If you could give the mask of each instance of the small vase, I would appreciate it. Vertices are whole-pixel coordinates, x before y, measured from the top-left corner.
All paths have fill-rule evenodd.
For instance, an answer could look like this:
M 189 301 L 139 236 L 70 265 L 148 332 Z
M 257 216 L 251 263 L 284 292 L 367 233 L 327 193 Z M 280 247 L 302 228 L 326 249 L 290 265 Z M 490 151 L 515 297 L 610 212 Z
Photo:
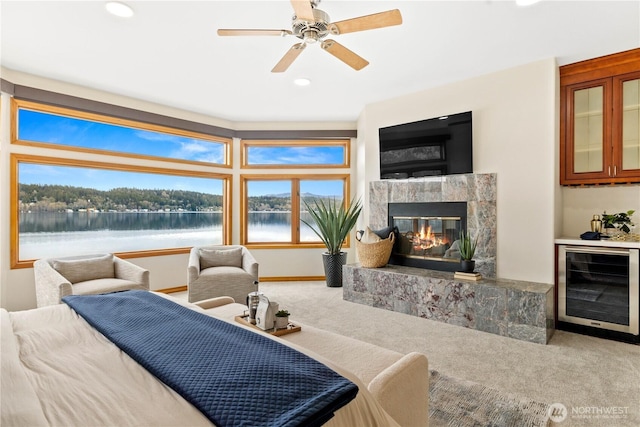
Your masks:
M 608 227 L 610 228 L 605 228 L 605 232 L 607 236 L 614 237 L 616 237 L 623 233 L 619 228 L 615 227 Z
M 473 260 L 467 260 L 461 259 L 461 271 L 471 273 L 474 271 L 475 265 L 475 261 Z
M 289 317 L 277 317 L 276 315 L 275 320 L 275 328 L 278 329 L 283 329 L 287 328 L 289 321 Z

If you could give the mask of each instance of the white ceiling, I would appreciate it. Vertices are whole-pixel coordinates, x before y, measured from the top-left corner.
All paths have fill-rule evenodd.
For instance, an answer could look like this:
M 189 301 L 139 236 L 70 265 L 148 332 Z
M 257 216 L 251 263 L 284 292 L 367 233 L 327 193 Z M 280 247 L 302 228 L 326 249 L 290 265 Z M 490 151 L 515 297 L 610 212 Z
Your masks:
M 546 1 L 527 7 L 517 7 L 514 1 L 359 1 L 325 0 L 318 7 L 329 14 L 333 22 L 396 8 L 402 12 L 403 25 L 335 36 L 335 40 L 367 59 L 371 64 L 360 71 L 355 71 L 315 45 L 309 45 L 285 73 L 276 74 L 269 72 L 289 48 L 300 40 L 293 37 L 218 37 L 217 28 L 289 29 L 293 9 L 289 1 L 126 1 L 136 12 L 132 18 L 118 18 L 105 12 L 104 1 L 0 1 L 1 32 L 0 63 L 3 67 L 179 108 L 235 122 L 264 121 L 355 121 L 366 104 L 555 56 L 559 65 L 630 49 L 640 46 L 640 1 Z M 293 80 L 299 77 L 310 78 L 313 84 L 306 87 L 295 87 Z

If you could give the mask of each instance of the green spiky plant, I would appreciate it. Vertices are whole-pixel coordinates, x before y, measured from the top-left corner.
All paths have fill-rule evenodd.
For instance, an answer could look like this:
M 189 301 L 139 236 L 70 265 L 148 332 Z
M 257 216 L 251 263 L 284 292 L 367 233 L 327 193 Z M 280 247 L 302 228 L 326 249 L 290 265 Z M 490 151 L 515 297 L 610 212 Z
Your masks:
M 472 260 L 475 254 L 475 249 L 476 251 L 478 236 L 473 241 L 470 235 L 463 232 L 465 231 L 461 231 L 460 236 L 460 248 L 459 250 L 462 260 Z
M 305 224 L 310 227 L 325 245 L 329 254 L 336 255 L 341 253 L 342 246 L 349 233 L 355 225 L 362 208 L 361 200 L 353 200 L 346 206 L 342 203 L 337 203 L 335 198 L 331 201 L 325 201 L 320 198 L 316 198 L 311 204 L 303 200 L 305 206 L 314 221 L 314 224 L 301 220 Z

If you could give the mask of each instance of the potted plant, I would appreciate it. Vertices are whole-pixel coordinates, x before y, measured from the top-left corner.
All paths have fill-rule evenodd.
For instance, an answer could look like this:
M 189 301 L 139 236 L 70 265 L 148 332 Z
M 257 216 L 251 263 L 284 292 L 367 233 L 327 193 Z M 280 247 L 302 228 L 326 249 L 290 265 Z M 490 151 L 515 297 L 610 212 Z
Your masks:
M 605 231 L 613 229 L 617 229 L 626 233 L 628 233 L 631 231 L 630 226 L 634 226 L 630 218 L 636 210 L 628 210 L 630 211 L 613 214 L 607 214 L 605 210 L 602 216 L 602 223 Z
M 362 208 L 360 199 L 352 201 L 346 205 L 335 200 L 326 201 L 321 198 L 316 198 L 311 205 L 304 199 L 305 207 L 313 220 L 312 223 L 300 220 L 305 224 L 310 227 L 326 246 L 327 252 L 323 253 L 323 260 L 327 286 L 332 287 L 342 287 L 342 267 L 346 262 L 346 253 L 342 251 L 342 246 L 348 235 L 355 225 Z
M 461 258 L 461 267 L 462 271 L 467 272 L 473 272 L 475 267 L 475 262 L 473 259 L 477 245 L 478 236 L 473 241 L 470 235 L 463 232 L 465 231 L 461 231 L 460 236 L 460 243 L 459 250 Z
M 276 312 L 275 317 L 275 329 L 284 329 L 288 327 L 290 313 L 286 310 L 280 310 Z

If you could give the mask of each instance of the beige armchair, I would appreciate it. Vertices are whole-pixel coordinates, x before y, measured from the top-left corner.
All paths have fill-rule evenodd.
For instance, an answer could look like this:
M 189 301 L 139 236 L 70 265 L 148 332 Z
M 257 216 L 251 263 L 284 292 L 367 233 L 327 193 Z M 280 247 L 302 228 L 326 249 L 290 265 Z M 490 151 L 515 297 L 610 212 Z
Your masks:
M 37 303 L 37 307 L 59 304 L 63 296 L 72 295 L 96 294 L 136 289 L 149 290 L 149 271 L 142 268 L 132 263 L 116 257 L 112 254 L 83 256 L 59 258 L 41 259 L 34 262 L 34 271 Z
M 232 297 L 236 302 L 244 304 L 248 293 L 258 290 L 259 277 L 258 272 L 258 263 L 244 246 L 238 245 L 211 245 L 191 248 L 188 267 L 188 302 L 196 302 L 215 297 L 226 296 Z

